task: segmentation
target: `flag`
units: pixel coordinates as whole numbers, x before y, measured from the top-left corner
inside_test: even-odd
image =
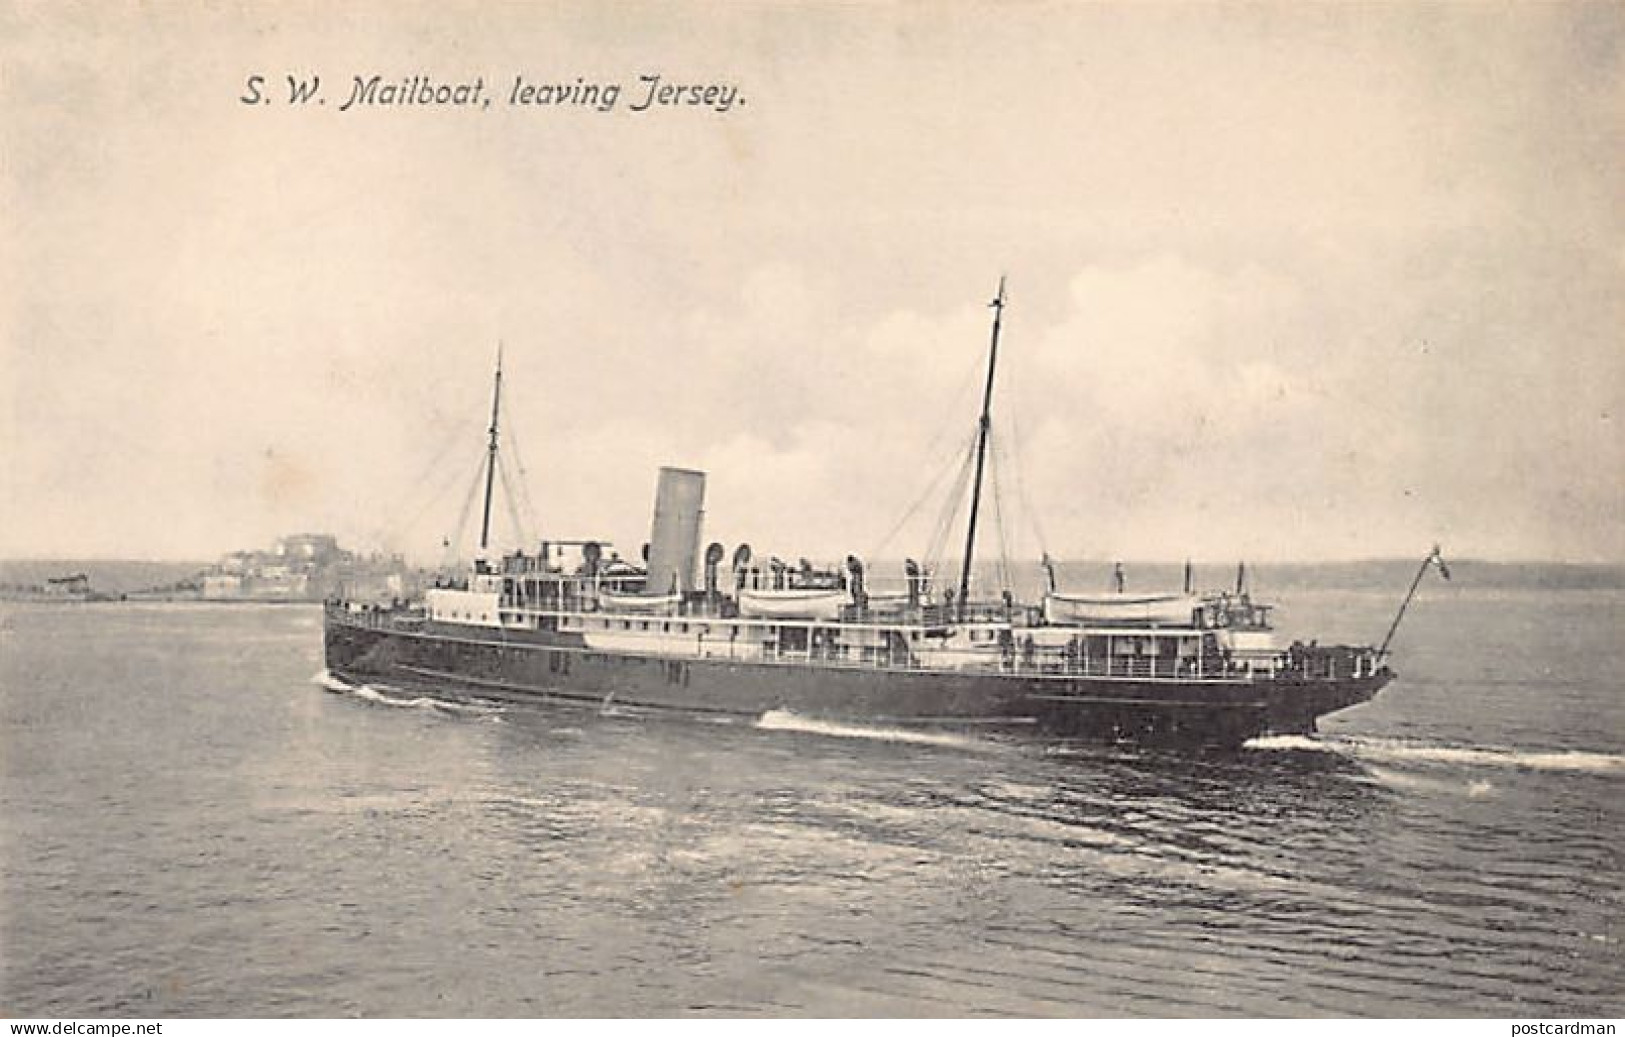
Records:
[[[1450,572],[1442,557],[1439,546],[1435,545],[1429,560],[1437,567],[1442,578],[1448,581],[1452,578]]]

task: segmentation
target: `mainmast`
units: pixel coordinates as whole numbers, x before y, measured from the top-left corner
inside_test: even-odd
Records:
[[[489,430],[488,451],[480,548],[482,554],[487,550],[490,526],[493,485],[498,459],[499,415],[502,374],[502,350],[499,342],[494,383],[492,408]]]
[[[1003,309],[1005,304],[1005,278],[1001,277],[997,296],[989,305],[995,312],[992,328],[989,360],[982,408],[979,421],[975,472],[965,548],[958,590],[958,618],[964,620],[968,602],[968,586],[973,557],[987,443],[990,432],[990,411]]]

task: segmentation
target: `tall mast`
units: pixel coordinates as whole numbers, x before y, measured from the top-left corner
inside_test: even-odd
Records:
[[[978,429],[976,464],[966,541],[958,590],[958,616],[962,620],[966,613],[969,580],[973,557],[987,443],[990,431],[990,411],[1003,309],[1005,305],[1005,278],[1001,276],[998,294],[990,304],[995,312],[992,328],[988,368]]]
[[[489,429],[488,452],[480,549],[482,553],[486,551],[489,537],[494,477],[498,458],[499,415],[502,374],[502,348],[499,342],[494,383],[491,417]]]

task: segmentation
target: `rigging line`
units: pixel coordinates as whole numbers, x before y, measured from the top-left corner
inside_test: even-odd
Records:
[[[946,476],[954,470],[954,459],[961,456],[967,448],[954,433],[960,427],[958,422],[941,422],[936,424],[936,432],[916,454],[926,460],[922,469],[935,472],[918,498],[868,555],[877,559],[923,504],[934,497]],[[969,396],[977,384],[977,377],[981,370],[982,357],[971,355],[960,377],[948,397],[949,405],[945,413],[960,413],[960,401]],[[975,433],[973,428],[970,441],[973,447]]]
[[[450,481],[446,476],[451,469],[442,467],[453,451],[463,445],[457,435],[447,435],[442,441],[439,449],[408,485],[410,489],[399,499],[400,507],[390,509],[384,521],[372,532],[380,543],[389,543],[408,534],[412,526],[439,497],[440,493],[424,492],[433,477],[440,476],[435,485],[437,489]],[[402,522],[397,518],[415,504],[419,505],[410,521]]]
[[[954,485],[944,505],[944,512],[940,515],[938,524],[928,544],[925,560],[929,571],[935,572],[942,561],[947,539],[952,529],[957,523],[960,508],[964,506],[975,457],[974,436],[973,442],[967,451]]]
[[[1038,510],[1033,504],[1027,488],[1024,460],[1026,453],[1022,438],[1019,415],[1022,408],[1018,405],[1007,409],[1016,486],[1018,507],[1026,517],[1037,540],[1041,556],[1048,554],[1046,537],[1042,528]],[[1009,393],[1013,399],[1017,399],[1020,365],[1010,365],[1014,368],[1009,385]]]
[[[928,468],[937,472],[902,517],[871,554],[871,558],[876,558],[908,521],[929,501],[934,501],[942,491],[943,481],[958,472],[960,465],[964,465],[965,450],[975,448],[975,431],[967,439],[963,439],[948,450],[938,450],[935,457],[928,464]]]
[[[999,561],[996,571],[1002,590],[1009,591],[1012,585],[1009,544],[1002,504],[1001,469],[1003,453],[1001,445],[996,437],[990,437],[991,452],[990,459],[990,480],[992,484],[993,498],[994,522],[998,537],[999,551]]]
[[[487,460],[483,450],[463,505],[453,535],[446,541],[446,565],[456,561],[456,553],[460,548],[470,514],[485,472]]]
[[[515,456],[513,460],[514,466],[510,473],[510,480],[517,488],[518,519],[522,521],[520,531],[524,543],[536,543],[542,530],[536,511],[530,500],[525,468],[521,459]]]
[[[509,462],[499,455],[498,464],[498,472],[502,485],[504,501],[513,530],[513,534],[521,548],[530,540],[527,529],[522,522],[517,506],[509,470]]]
[[[949,491],[940,505],[936,523],[928,542],[927,554],[933,561],[940,558],[949,527],[955,525],[968,485],[975,444],[973,439],[964,453]]]
[[[1039,511],[1033,503],[1024,478],[1019,454],[1014,463],[1016,470],[1016,480],[1017,506],[1025,516],[1039,547],[1040,557],[1048,555],[1047,540],[1039,516]]]
[[[959,517],[964,506],[971,476],[971,463],[967,461],[962,464],[941,511],[927,547],[927,556],[933,568],[949,559],[946,553],[948,539],[959,524]]]
[[[408,536],[416,529],[423,518],[435,505],[441,503],[457,480],[456,470],[448,465],[444,465],[438,473],[440,477],[435,483],[432,491],[422,495],[421,503],[409,518],[395,524],[395,533],[404,538]],[[450,450],[443,450],[441,456],[442,462]]]
[[[988,567],[995,582],[1004,583],[1005,577],[1003,524],[1002,519],[1002,503],[999,490],[998,469],[999,448],[990,431],[987,456],[987,479],[990,517],[998,550],[990,560]]]
[[[971,353],[962,373],[949,394],[945,398],[945,408],[938,413],[960,414],[971,408],[961,405],[968,400],[974,400],[974,391],[979,386],[984,358],[981,354]],[[960,424],[956,421],[940,423],[936,432],[921,452],[922,456],[947,458],[949,449],[958,451],[957,438],[953,434]]]
[[[936,497],[945,479],[955,469],[948,463],[948,458],[944,457],[942,463],[936,465],[936,473],[922,492],[867,556],[872,559],[877,559],[902,529],[914,516],[927,501]],[[955,453],[961,454],[967,447],[962,445]]]
[[[516,431],[516,425],[514,421],[513,408],[510,408],[507,424],[507,439],[514,461],[517,466],[516,479],[519,489],[519,505],[530,530],[539,530],[541,525],[528,490],[528,469],[525,464]]]

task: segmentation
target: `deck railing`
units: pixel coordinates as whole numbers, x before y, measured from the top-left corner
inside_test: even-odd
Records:
[[[410,625],[419,624],[425,619],[425,613],[420,607],[396,604],[344,602],[331,600],[325,603],[325,612],[329,618],[349,625],[373,629],[399,629]]]
[[[1275,654],[1242,659],[1212,653],[1201,657],[1161,655],[1088,655],[1065,650],[1027,650],[1014,646],[987,653],[987,662],[963,668],[926,665],[918,655],[899,646],[870,648],[827,643],[812,647],[783,645],[773,641],[696,641],[694,657],[794,665],[939,672],[994,672],[1019,675],[1157,680],[1207,680],[1218,681],[1288,679],[1316,681],[1372,677],[1380,671],[1385,660],[1374,648],[1346,646],[1296,646]],[[420,607],[397,604],[368,604],[328,601],[326,608],[329,621],[360,628],[410,631],[420,629],[428,618]],[[508,639],[508,631],[501,627],[475,628],[476,635]],[[681,653],[650,652],[679,658]]]

